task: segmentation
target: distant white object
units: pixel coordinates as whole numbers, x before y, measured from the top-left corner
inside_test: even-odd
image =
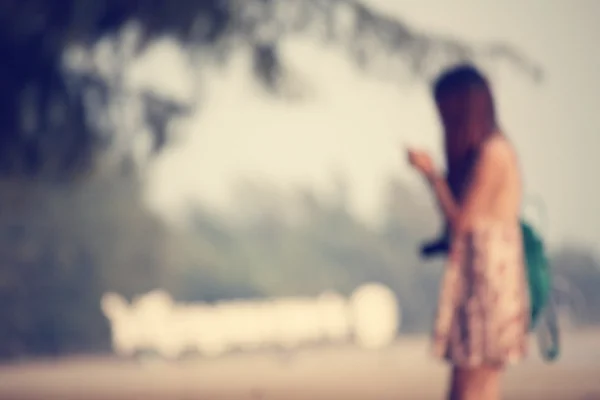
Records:
[[[354,292],[349,300],[334,292],[326,292],[316,298],[295,297],[252,301],[226,301],[211,305],[203,303],[174,303],[168,293],[162,290],[155,290],[135,299],[131,304],[117,294],[107,293],[102,297],[101,308],[111,324],[113,348],[118,355],[131,355],[137,350],[153,350],[168,358],[174,358],[187,350],[195,350],[205,355],[216,356],[234,349],[248,350],[276,346],[293,349],[303,344],[319,342],[340,343],[354,338],[355,343],[364,348],[373,349],[385,347],[395,339],[399,321],[399,307],[394,293],[384,285],[370,283],[360,287]]]
[[[354,324],[354,334],[356,342],[362,347],[372,349],[380,348],[385,346],[394,340],[399,323],[400,312],[395,294],[388,287],[378,284],[368,284],[358,288],[351,297],[350,302]]]

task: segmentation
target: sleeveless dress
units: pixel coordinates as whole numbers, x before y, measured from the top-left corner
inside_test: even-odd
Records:
[[[520,226],[518,222],[479,221],[469,232],[453,239],[441,286],[437,316],[434,329],[433,350],[436,356],[442,358],[459,367],[498,366],[515,363],[526,355],[529,323],[529,297]]]

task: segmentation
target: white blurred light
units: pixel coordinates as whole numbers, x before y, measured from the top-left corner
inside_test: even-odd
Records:
[[[152,350],[167,358],[175,358],[186,351],[193,350],[208,356],[216,356],[235,349],[248,350],[277,346],[290,350],[305,344],[318,342],[339,343],[354,338],[357,345],[369,349],[381,348],[391,343],[396,335],[399,319],[399,308],[393,292],[381,284],[367,284],[358,288],[348,300],[336,293],[326,292],[316,298],[294,297],[248,301],[226,301],[211,305],[202,303],[190,304],[176,304],[164,290],[155,290],[135,299],[131,304],[117,294],[106,292],[101,301],[101,308],[111,324],[113,348],[118,355],[130,356],[138,350]]]

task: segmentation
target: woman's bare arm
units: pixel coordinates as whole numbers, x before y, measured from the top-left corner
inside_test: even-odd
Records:
[[[451,191],[446,179],[440,175],[436,174],[428,178],[429,183],[433,191],[439,207],[445,219],[450,226],[454,226],[459,213],[459,206]]]

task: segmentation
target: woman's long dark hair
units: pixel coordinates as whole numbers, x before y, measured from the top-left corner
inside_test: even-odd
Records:
[[[448,170],[448,183],[454,195],[458,198],[462,197],[464,187],[468,180],[473,165],[478,155],[481,145],[498,130],[493,96],[487,79],[474,67],[470,65],[462,65],[446,70],[434,83],[434,96],[440,112],[445,133],[445,148]]]

